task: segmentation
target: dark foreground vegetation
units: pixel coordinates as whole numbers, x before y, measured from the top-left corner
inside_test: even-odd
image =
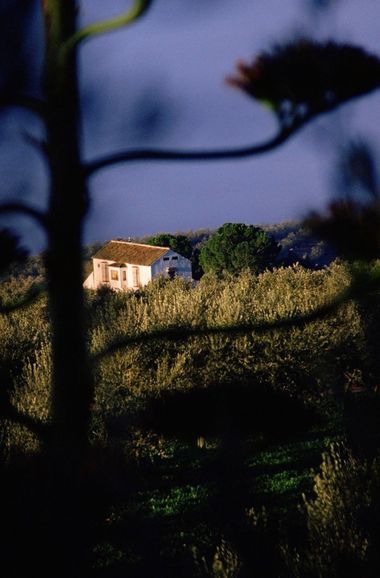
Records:
[[[377,293],[371,294],[371,308],[358,299],[345,302],[333,312],[311,321],[263,331],[260,327],[281,319],[296,319],[329,301],[351,283],[351,268],[343,263],[333,263],[329,268],[313,272],[298,265],[265,272],[257,276],[247,271],[237,277],[205,275],[195,288],[180,281],[159,281],[136,293],[90,292],[85,296],[88,315],[88,344],[95,367],[96,392],[91,421],[91,451],[82,468],[81,520],[72,519],[73,533],[80,526],[87,558],[82,576],[107,577],[310,577],[379,576],[378,539],[380,470],[377,458],[380,406],[377,390],[378,376],[368,339],[378,335],[379,301]],[[0,344],[3,408],[9,410],[8,419],[1,419],[1,462],[3,486],[0,498],[3,541],[2,563],[9,576],[25,576],[30,565],[50,556],[45,493],[50,481],[41,440],[50,421],[51,341],[46,297],[42,295],[32,305],[0,316]],[[258,325],[252,332],[202,335],[201,330],[186,339],[172,340],[169,334],[179,328],[233,327],[249,323]],[[1,286],[2,304],[24,294],[35,280],[21,276],[8,278]],[[129,340],[127,348],[102,355],[122,338]],[[156,338],[145,337],[158,331]]]

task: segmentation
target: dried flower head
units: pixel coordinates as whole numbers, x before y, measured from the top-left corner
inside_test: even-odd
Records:
[[[331,41],[324,43],[306,39],[300,39],[288,44],[275,46],[271,51],[262,53],[250,64],[238,61],[237,66],[237,75],[227,78],[228,83],[241,89],[254,98],[271,106],[282,122],[291,122],[296,118],[310,117],[334,108],[347,100],[374,90],[380,86],[380,60],[375,56],[369,54],[361,48]]]

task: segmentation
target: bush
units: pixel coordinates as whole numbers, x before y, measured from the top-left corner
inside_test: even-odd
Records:
[[[350,576],[360,578],[364,576],[368,578],[378,576],[380,571],[378,551],[379,539],[379,517],[380,463],[378,459],[371,463],[356,458],[349,449],[342,444],[331,445],[330,451],[324,455],[320,473],[316,476],[314,490],[316,496],[312,499],[304,498],[304,510],[307,522],[307,544],[304,551],[294,551],[291,555],[289,548],[285,548],[287,563],[293,578],[341,578]]]
[[[336,391],[343,387],[344,375],[364,366],[366,355],[366,346],[361,318],[355,303],[347,303],[332,315],[305,325],[262,332],[255,331],[232,335],[226,334],[199,335],[177,341],[152,340],[129,346],[110,356],[101,357],[94,368],[97,382],[95,408],[99,431],[101,421],[115,414],[119,416],[140,406],[146,398],[164,391],[206,388],[212,385],[248,381],[259,386],[268,386],[312,402],[320,401],[332,388]],[[168,283],[158,280],[137,293],[102,291],[87,293],[88,327],[88,346],[93,354],[101,354],[112,341],[124,336],[132,337],[160,330],[188,327],[200,328],[235,325],[246,323],[263,324],[296,315],[302,315],[323,304],[349,284],[351,277],[343,264],[333,264],[326,270],[312,271],[296,266],[267,271],[257,276],[246,270],[238,276],[227,274],[219,278],[212,274],[206,274],[195,287],[178,278]],[[46,299],[42,297],[29,307],[0,317],[0,358],[3,382],[18,407],[43,420],[48,419],[50,364],[48,343],[50,339]],[[8,286],[2,286],[0,297],[9,300],[12,293],[28,289],[30,282],[10,281]],[[22,446],[22,437],[19,431],[16,444]]]

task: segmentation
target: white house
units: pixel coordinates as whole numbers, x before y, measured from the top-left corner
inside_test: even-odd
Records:
[[[179,277],[191,280],[192,276],[191,264],[190,260],[173,251],[169,248],[116,240],[111,240],[102,247],[93,257],[93,270],[84,282],[84,288],[96,289],[104,285],[116,290],[138,289],[159,276],[168,278]]]

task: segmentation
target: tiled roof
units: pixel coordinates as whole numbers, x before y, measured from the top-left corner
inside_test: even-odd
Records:
[[[97,259],[111,260],[118,263],[125,263],[149,266],[171,249],[167,247],[160,247],[142,244],[132,243],[123,241],[111,240],[98,251],[93,257]]]

